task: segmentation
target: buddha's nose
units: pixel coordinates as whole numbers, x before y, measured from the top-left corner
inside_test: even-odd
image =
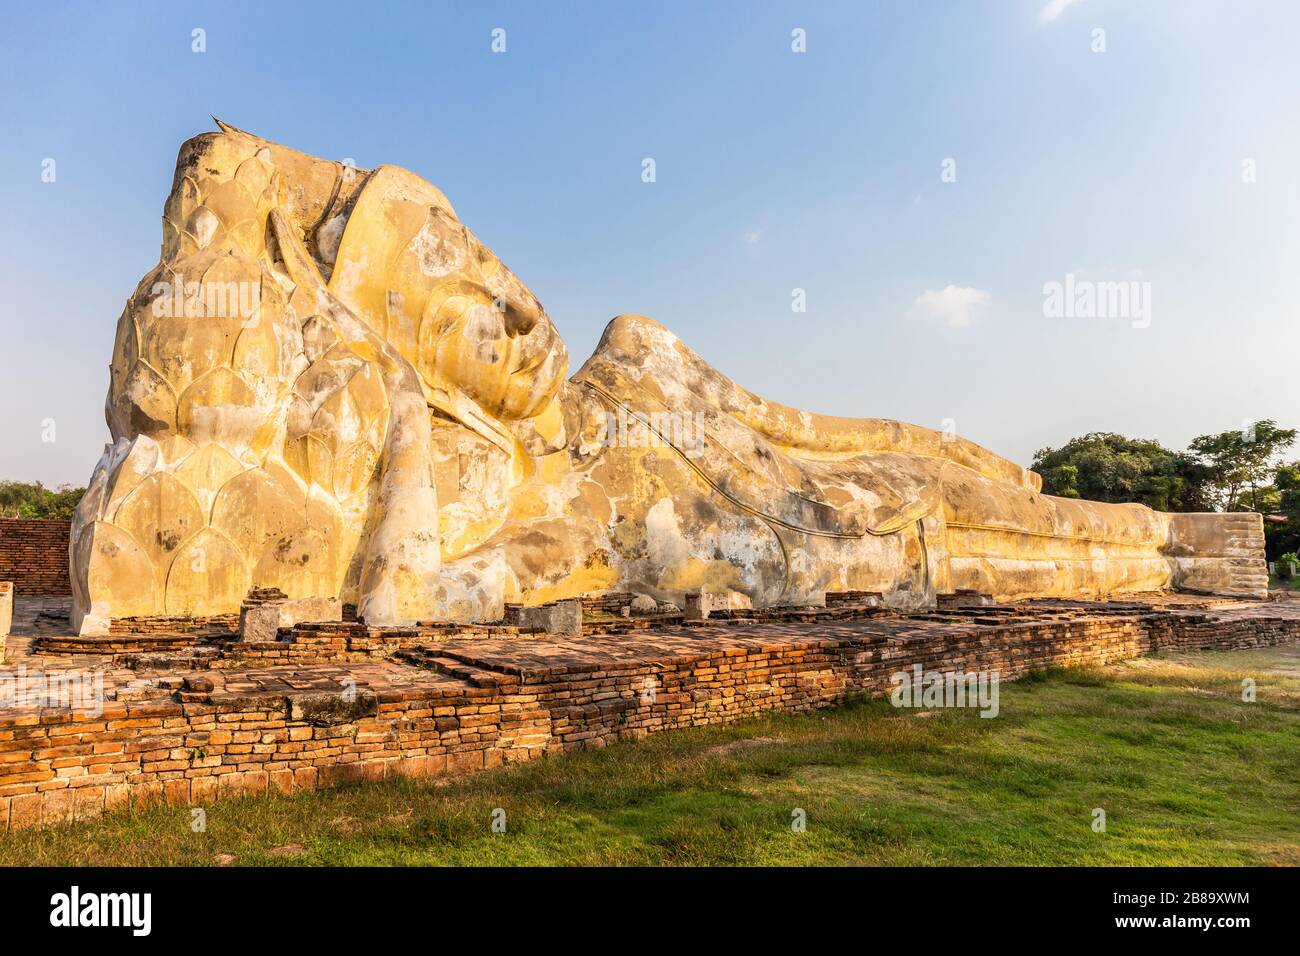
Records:
[[[506,299],[504,322],[506,333],[512,337],[529,334],[541,319],[542,311],[540,304],[532,296],[525,297],[511,296]]]

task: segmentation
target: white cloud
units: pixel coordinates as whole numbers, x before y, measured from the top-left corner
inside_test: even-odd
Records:
[[[943,322],[950,327],[962,327],[970,325],[979,312],[991,302],[991,296],[988,291],[976,288],[950,285],[941,290],[927,290],[916,299],[909,310],[909,317]]]
[[[761,230],[752,230],[744,233],[744,239],[747,245],[754,245],[758,244],[761,238]]]
[[[1040,23],[1046,23],[1054,21],[1064,13],[1066,9],[1082,1],[1080,0],[1050,0],[1040,13],[1039,20]]]

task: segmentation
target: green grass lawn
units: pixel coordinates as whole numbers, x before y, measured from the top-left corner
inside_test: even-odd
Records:
[[[1300,647],[1138,660],[1101,669],[1063,671],[1002,686],[1000,716],[981,720],[974,711],[898,711],[886,701],[860,702],[803,716],[776,715],[727,727],[675,732],[444,782],[391,782],[210,806],[205,833],[192,833],[189,807],[116,812],[90,824],[0,835],[0,864],[231,864],[235,865],[360,864],[735,864],[1032,864],[1300,864]],[[1242,678],[1256,680],[1258,702],[1241,702]],[[1106,810],[1106,833],[1092,831],[1093,808]],[[506,833],[491,831],[494,809],[505,810]],[[806,812],[806,831],[791,832],[794,809]]]

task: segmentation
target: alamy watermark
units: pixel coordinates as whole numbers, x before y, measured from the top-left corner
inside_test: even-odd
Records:
[[[151,926],[152,894],[147,892],[98,893],[81,891],[79,886],[73,885],[68,892],[55,893],[50,899],[51,910],[49,920],[51,926],[57,928],[89,927],[93,928],[114,927],[129,928],[136,937],[150,936]]]
[[[0,709],[17,708],[69,708],[93,718],[102,715],[105,697],[103,672],[69,671],[46,672],[38,671],[29,673],[25,665],[20,664],[14,669],[0,671]]]
[[[672,447],[690,459],[697,457],[704,451],[704,416],[703,412],[689,413],[658,411],[647,414],[631,412],[621,407],[617,412],[607,412],[604,430],[599,441],[602,447],[638,448],[653,447]]]
[[[1064,282],[1050,281],[1043,285],[1043,315],[1048,318],[1129,319],[1133,328],[1148,328],[1151,323],[1151,282],[1135,280],[1096,281],[1079,279],[1072,273],[1068,273]]]
[[[152,312],[155,317],[218,318],[238,318],[244,328],[255,328],[260,320],[260,281],[188,282],[178,273],[171,282],[158,282],[153,284]]]
[[[925,671],[920,664],[913,664],[911,671],[899,671],[891,675],[890,682],[894,687],[890,698],[893,705],[899,708],[979,708],[981,718],[995,718],[999,712],[999,695],[1000,675],[998,671],[947,672]]]

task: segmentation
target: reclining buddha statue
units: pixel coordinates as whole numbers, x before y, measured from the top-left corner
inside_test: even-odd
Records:
[[[1259,515],[1168,515],[1134,504],[1105,504],[1043,496],[1039,476],[962,438],[889,420],[828,417],[768,402],[727,379],[663,326],[638,314],[615,317],[589,360],[570,378],[565,344],[532,291],[468,230],[441,191],[402,167],[368,169],[317,159],[221,124],[183,144],[164,211],[160,263],[138,283],[118,322],[105,412],[111,435],[74,520],[70,549],[75,623],[82,633],[101,633],[120,617],[230,615],[253,588],[278,588],[291,597],[337,596],[371,624],[499,619],[506,602],[535,604],[613,589],[680,604],[689,591],[719,593],[732,607],[817,604],[827,591],[876,591],[884,604],[903,609],[931,607],[937,595],[967,589],[1002,599],[1105,596],[1170,588],[1257,594],[1264,586]]]

